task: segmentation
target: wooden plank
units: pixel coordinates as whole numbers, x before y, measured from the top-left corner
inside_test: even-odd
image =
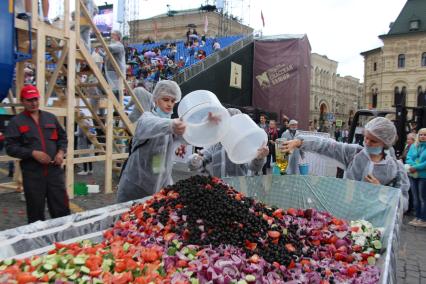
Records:
[[[66,108],[54,107],[48,107],[44,106],[39,108],[42,109],[42,110],[50,112],[54,114],[59,117],[63,117],[68,116],[68,113]]]
[[[113,105],[113,101],[108,99],[107,106],[106,133],[105,131],[106,137],[106,149],[105,172],[105,193],[111,193],[112,191],[112,171],[113,165],[112,165],[113,143],[113,112],[114,110]]]
[[[17,62],[16,65],[16,97],[17,103],[20,103],[20,91],[24,85],[25,77],[25,71],[24,73],[25,66],[24,62]]]
[[[11,182],[7,183],[0,183],[0,188],[4,189],[8,189],[16,191],[19,191],[20,187],[20,185],[14,182]]]
[[[36,63],[36,82],[37,88],[40,94],[40,102],[42,102],[41,106],[45,106],[45,99],[44,101],[45,93],[45,56],[46,38],[43,27],[39,29],[36,36],[37,40]]]
[[[107,156],[105,155],[99,155],[97,156],[74,158],[74,164],[77,164],[89,162],[96,162],[105,161]],[[125,159],[128,157],[128,153],[115,153],[117,154],[113,154],[111,158],[113,160],[120,160]]]
[[[106,152],[100,149],[81,149],[79,150],[74,150],[74,154],[75,156],[85,154],[91,154],[104,153]]]
[[[66,187],[68,194],[69,198],[73,199],[74,195],[73,185],[74,183],[74,133],[75,111],[75,69],[76,65],[75,58],[75,52],[71,52],[76,48],[76,34],[72,32],[69,35],[69,40],[68,44],[69,50],[72,51],[68,53],[67,68],[67,89],[68,93],[67,106],[66,113],[67,111],[67,117],[66,130],[68,142],[67,150],[66,167]]]
[[[10,106],[12,110],[12,114],[16,115],[17,113],[17,111],[15,105],[16,105],[18,104],[14,104],[14,100],[15,101],[11,90],[9,90],[8,93],[8,99],[10,103],[9,106]]]
[[[69,37],[70,29],[70,1],[68,0],[64,0],[64,28],[65,34],[68,38]]]
[[[0,158],[0,162],[16,161],[17,161],[21,160],[7,155],[1,155]]]
[[[56,67],[54,71],[49,80],[48,84],[48,88],[45,95],[45,104],[46,104],[52,93],[56,84],[57,79],[63,65],[65,61],[66,57],[68,53],[68,46],[64,46],[62,51],[61,53],[61,57],[60,57],[58,62],[56,63]]]

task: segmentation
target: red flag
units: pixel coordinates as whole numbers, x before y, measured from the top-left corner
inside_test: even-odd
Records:
[[[261,16],[263,27],[265,27],[265,22],[262,10],[261,11]]]

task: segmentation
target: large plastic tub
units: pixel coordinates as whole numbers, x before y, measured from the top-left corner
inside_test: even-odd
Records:
[[[227,121],[229,120],[230,116],[228,112],[221,104],[213,92],[205,90],[198,90],[190,93],[183,98],[178,107],[178,116],[187,124],[187,128],[183,136],[183,137],[189,144],[200,147],[205,147],[213,145],[219,142],[226,132],[227,126]],[[208,116],[209,112],[221,118],[219,123],[212,122],[208,120]]]
[[[266,203],[284,208],[314,208],[321,210],[328,211],[337,217],[352,220],[364,219],[370,221],[374,226],[385,228],[382,243],[386,249],[378,263],[381,272],[381,283],[396,283],[396,259],[398,248],[399,232],[402,215],[400,191],[394,188],[373,185],[368,183],[333,178],[309,176],[260,176],[256,177],[237,177],[223,179],[240,191]],[[43,222],[39,222],[13,229],[0,232],[0,259],[16,257],[20,258],[44,253],[53,248],[52,243],[57,242],[71,242],[86,239],[97,241],[102,240],[102,232],[110,227],[118,218],[121,214],[127,211],[132,202],[128,202]],[[141,203],[147,199],[141,199]]]
[[[257,155],[257,151],[262,145],[266,145],[268,138],[267,134],[263,129],[256,125],[254,121],[246,114],[238,114],[231,117],[228,122],[227,125],[226,135],[222,138],[221,143],[225,149],[231,161],[237,164],[243,164],[252,161]]]

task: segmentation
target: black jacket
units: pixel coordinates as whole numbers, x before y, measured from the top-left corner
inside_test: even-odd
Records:
[[[6,150],[7,154],[13,157],[21,159],[21,167],[23,171],[28,170],[38,170],[42,169],[47,170],[48,167],[55,167],[52,165],[44,166],[32,157],[32,150],[38,150],[47,153],[50,157],[52,161],[59,150],[66,152],[67,144],[67,140],[66,133],[58,121],[55,115],[44,111],[40,111],[39,120],[39,125],[35,122],[28,112],[24,111],[13,118],[10,122],[6,129],[5,138],[6,136]]]

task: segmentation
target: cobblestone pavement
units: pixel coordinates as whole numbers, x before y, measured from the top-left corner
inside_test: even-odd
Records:
[[[398,284],[426,284],[426,228],[416,228],[408,225],[408,222],[414,217],[405,216],[403,222],[400,238],[399,256],[397,270]],[[0,192],[0,231],[3,230],[20,226],[26,224],[25,202],[21,201],[20,194],[15,192]],[[110,194],[98,193],[85,196],[76,196],[71,203],[71,208],[73,212],[98,208],[115,203],[115,192]],[[103,168],[101,163],[95,165],[95,170],[93,175],[83,176],[75,175],[76,182],[80,182],[95,183],[97,180],[102,189],[103,186]],[[173,178],[175,181],[189,177],[193,174],[178,167],[173,173]],[[113,184],[118,183],[115,177]]]

